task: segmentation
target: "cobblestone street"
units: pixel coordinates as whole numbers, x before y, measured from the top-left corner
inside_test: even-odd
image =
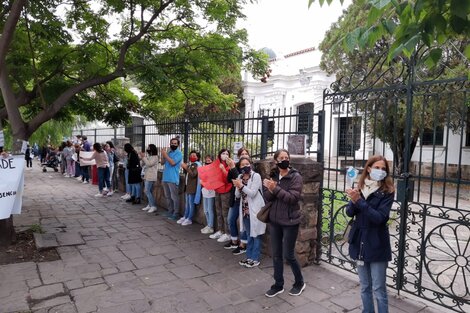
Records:
[[[15,216],[15,224],[18,230],[39,223],[47,233],[68,232],[73,239],[73,234],[80,234],[76,245],[57,247],[61,260],[38,263],[29,262],[0,266],[0,312],[65,312],[69,313],[102,312],[118,313],[139,312],[311,312],[360,312],[360,290],[356,276],[326,265],[313,265],[303,269],[307,287],[300,297],[290,296],[287,291],[274,298],[268,298],[263,295],[273,282],[271,258],[263,256],[260,267],[248,269],[237,264],[245,255],[233,256],[230,250],[223,249],[222,245],[200,233],[201,225],[180,226],[160,215],[148,214],[140,209],[145,205],[131,205],[119,199],[119,193],[107,198],[95,198],[97,186],[87,185],[53,172],[42,173],[35,161],[33,170],[26,170],[23,212],[21,216]],[[397,296],[395,290],[390,290],[390,313],[447,312],[442,308],[431,306],[420,299]],[[290,288],[292,276],[290,268],[285,267],[286,288]]]

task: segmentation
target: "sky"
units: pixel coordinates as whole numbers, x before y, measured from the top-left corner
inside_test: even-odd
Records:
[[[249,43],[252,48],[259,49],[266,47],[273,49],[278,54],[285,54],[312,47],[317,47],[322,40],[326,31],[328,30],[332,23],[336,22],[342,11],[348,7],[352,0],[345,0],[342,7],[339,0],[334,0],[331,6],[325,5],[321,8],[317,1],[308,9],[308,0],[258,0],[257,3],[246,5],[244,12],[247,17],[246,21],[240,23],[239,26],[247,29],[249,37]]]

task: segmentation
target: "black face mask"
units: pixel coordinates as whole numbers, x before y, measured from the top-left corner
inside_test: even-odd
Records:
[[[245,174],[249,174],[251,171],[251,166],[245,166],[240,168],[241,173]]]
[[[205,165],[209,165],[213,163],[211,162],[205,162]]]
[[[289,160],[284,160],[282,161],[277,163],[277,166],[281,169],[286,169],[288,168],[290,164]]]
[[[173,150],[173,151],[177,149],[179,147],[176,145],[170,145],[171,150]]]

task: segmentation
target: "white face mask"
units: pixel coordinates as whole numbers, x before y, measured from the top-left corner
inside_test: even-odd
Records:
[[[228,154],[221,154],[220,158],[221,158],[222,161],[226,161],[228,157]]]
[[[387,175],[386,171],[380,169],[372,168],[370,173],[369,175],[371,179],[371,180],[378,181],[382,181]]]

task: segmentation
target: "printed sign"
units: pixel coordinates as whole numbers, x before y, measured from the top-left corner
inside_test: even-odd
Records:
[[[24,156],[15,156],[13,157],[4,158],[0,157],[0,177],[3,177],[0,180],[0,219],[4,219],[9,218],[11,214],[21,214],[22,200],[24,185]]]
[[[243,147],[243,142],[234,142],[233,145],[233,151],[232,156],[233,154],[233,159],[236,163],[237,161],[238,163],[239,159],[237,155],[239,149]]]
[[[202,186],[209,190],[214,190],[221,187],[225,184],[222,173],[221,169],[219,167],[220,162],[214,162],[209,165],[203,166],[197,168],[200,181]]]
[[[95,165],[96,163],[94,159],[90,160],[92,161],[85,160],[82,158],[87,158],[85,159],[91,158],[94,152],[92,151],[80,151],[79,155],[80,159],[79,161],[80,165],[80,166],[84,166]]]

